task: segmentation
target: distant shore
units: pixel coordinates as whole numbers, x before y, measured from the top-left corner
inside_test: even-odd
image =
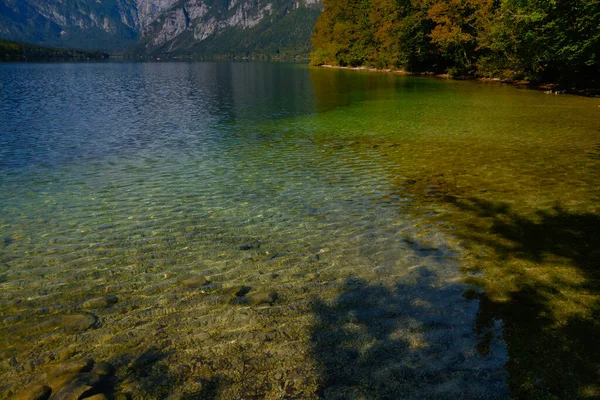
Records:
[[[399,75],[416,76],[424,76],[444,79],[467,80],[472,80],[482,82],[486,82],[506,84],[523,87],[524,86],[536,90],[544,91],[547,94],[568,94],[589,97],[600,98],[600,88],[588,88],[582,89],[572,88],[570,89],[561,87],[558,83],[546,83],[538,84],[527,81],[515,81],[506,79],[481,77],[465,76],[456,77],[449,74],[438,74],[431,72],[412,72],[403,70],[387,69],[380,69],[372,67],[361,66],[353,67],[324,64],[317,67],[335,69],[339,69],[361,71],[385,73],[390,73]]]
[[[54,48],[21,42],[8,40],[0,38],[0,61],[7,62],[64,62],[99,61],[109,59],[109,54],[99,51],[91,51],[75,49]]]

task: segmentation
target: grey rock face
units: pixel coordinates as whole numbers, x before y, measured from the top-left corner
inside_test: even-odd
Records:
[[[200,42],[222,35],[226,35],[228,30],[234,29],[243,30],[250,32],[260,24],[264,22],[273,24],[290,14],[297,12],[301,9],[321,10],[322,0],[295,0],[284,2],[273,0],[231,0],[227,2],[215,3],[204,0],[180,0],[161,14],[154,23],[143,30],[142,35],[142,41],[144,45],[144,52],[149,54],[159,50],[166,53],[193,47]],[[312,30],[312,23],[305,29]]]
[[[218,2],[207,0],[83,0],[75,1],[53,0],[3,0],[0,4],[0,37],[52,46],[111,50],[122,49],[140,42],[139,51],[150,54],[159,50],[164,53],[189,48],[200,42],[224,34],[232,28],[240,30],[251,30],[263,23],[276,23],[286,16],[304,9],[319,10],[322,6],[322,0],[231,0]],[[304,30],[312,30],[312,26],[307,26]],[[312,25],[312,20],[305,25]]]
[[[135,0],[135,6],[137,13],[137,21],[138,27],[141,32],[152,23],[161,12],[167,9],[177,2],[177,0]]]
[[[136,8],[132,6],[132,0],[117,0],[109,5],[107,1],[85,0],[76,2],[60,0],[4,0],[0,5],[0,35],[4,38],[54,46],[95,48],[122,47],[134,43],[138,36],[136,32],[139,21]],[[113,45],[109,46],[110,41]]]

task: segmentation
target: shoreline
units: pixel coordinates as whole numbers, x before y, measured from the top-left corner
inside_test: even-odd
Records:
[[[592,88],[580,89],[562,89],[559,84],[555,83],[534,84],[528,81],[514,81],[505,79],[497,78],[474,77],[470,76],[454,77],[449,74],[438,74],[431,72],[411,72],[403,70],[385,69],[380,69],[372,67],[361,66],[355,67],[328,65],[330,64],[323,64],[315,67],[334,69],[338,69],[360,71],[386,73],[390,73],[398,75],[430,77],[434,78],[460,80],[469,80],[487,83],[497,83],[520,87],[527,87],[534,90],[542,91],[546,94],[552,94],[556,95],[567,94],[595,98],[600,98],[600,88],[596,89]]]

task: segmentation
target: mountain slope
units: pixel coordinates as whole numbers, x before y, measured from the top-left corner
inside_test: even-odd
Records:
[[[53,46],[95,49],[108,49],[113,50],[126,47],[136,42],[139,37],[138,31],[139,21],[135,4],[133,0],[76,0],[72,1],[58,0],[1,0],[0,5],[0,36],[8,39]]]
[[[286,0],[258,1],[254,0],[238,1],[214,1],[210,7],[207,0],[181,0],[165,12],[150,26],[144,31],[142,39],[133,51],[142,54],[201,56],[233,55],[242,56],[253,54],[270,55],[289,55],[308,54],[310,50],[310,38],[313,27],[321,11],[321,2],[313,0],[290,1]]]
[[[132,53],[145,55],[168,54],[207,56],[254,53],[267,54],[307,54],[310,46],[310,35],[315,22],[322,9],[322,0],[1,0],[0,5],[0,37],[44,45],[90,49],[119,50],[132,46]]]

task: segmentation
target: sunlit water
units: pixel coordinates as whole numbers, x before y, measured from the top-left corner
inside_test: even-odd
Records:
[[[598,100],[549,94],[499,85],[397,76],[388,74],[312,69],[302,65],[235,63],[170,64],[0,64],[0,288],[0,396],[9,397],[27,384],[49,384],[56,395],[61,386],[49,377],[60,363],[89,358],[115,366],[114,376],[91,388],[112,398],[316,398],[497,398],[556,395],[594,398],[600,390],[593,379],[600,361],[597,348],[577,353],[594,340],[598,310],[597,274],[588,267],[597,260],[600,148]],[[583,326],[572,338],[567,327],[575,322]],[[555,367],[554,361],[583,368]],[[88,302],[106,295],[109,301]]]

